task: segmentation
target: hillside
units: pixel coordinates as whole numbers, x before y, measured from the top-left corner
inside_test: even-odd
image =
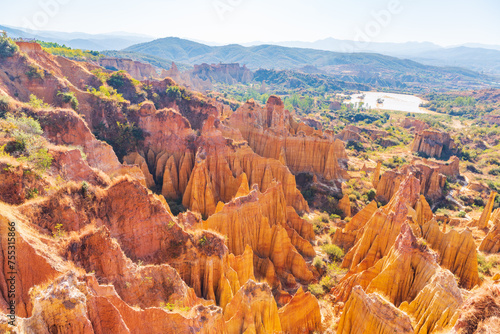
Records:
[[[411,59],[425,64],[439,66],[454,66],[461,67],[488,74],[500,75],[500,50],[467,47],[461,46],[462,47],[449,48],[436,50],[408,55]]]
[[[107,50],[100,52],[108,57],[123,58],[130,59],[141,62],[150,64],[158,68],[168,70],[171,68],[172,60],[168,58],[163,58],[142,53],[138,52],[124,51]],[[180,70],[186,70],[192,68],[192,65],[189,65],[181,63],[176,63],[176,64]]]
[[[135,44],[153,40],[152,37],[123,33],[97,34],[93,34],[73,32],[71,33],[55,31],[29,31],[25,29],[4,26],[0,24],[0,31],[4,31],[12,38],[20,38],[37,40],[41,40],[47,42],[51,42],[65,45],[72,48],[79,49],[99,51],[113,49],[122,49]]]
[[[136,81],[125,71],[110,71],[89,62],[71,60],[45,51],[38,43],[15,42],[0,36],[0,275],[0,333],[115,334],[197,333],[204,334],[285,334],[490,333],[499,327],[500,297],[500,182],[500,129],[492,127],[484,114],[467,119],[450,115],[394,113],[331,107],[324,119],[293,113],[277,95],[266,96],[262,104],[251,98],[234,111],[217,99],[180,86],[170,78]],[[474,101],[498,103],[497,90],[473,91]],[[327,81],[319,75],[295,78],[310,88]],[[222,65],[219,70],[246,75],[246,68]],[[270,71],[270,76],[293,78],[289,72]],[[211,75],[221,74],[202,67]]]
[[[387,86],[389,81],[391,86],[403,86],[411,87],[424,83],[428,86],[440,87],[444,86],[449,89],[456,89],[466,85],[470,87],[479,87],[489,85],[492,79],[473,71],[459,68],[447,68],[424,65],[411,60],[397,58],[378,54],[364,53],[351,54],[309,49],[291,48],[273,45],[264,45],[245,47],[240,45],[210,46],[178,38],[170,37],[128,47],[123,51],[132,52],[137,52],[192,65],[203,63],[237,63],[244,64],[251,69],[297,70],[305,66],[312,65],[341,80],[383,86]]]
[[[438,66],[456,66],[479,72],[483,72],[489,74],[500,75],[500,46],[494,45],[486,45],[470,43],[463,45],[451,47],[444,47],[428,42],[385,43],[376,42],[366,43],[361,43],[350,40],[341,40],[333,38],[327,38],[313,42],[302,42],[298,41],[278,42],[272,44],[288,47],[299,48],[306,48],[337,52],[361,52],[376,53],[401,58],[407,58],[427,65]],[[266,44],[261,42],[244,44],[247,46],[252,46]]]

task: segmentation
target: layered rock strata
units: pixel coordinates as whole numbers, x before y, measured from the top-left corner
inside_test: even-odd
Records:
[[[336,140],[328,133],[317,130],[302,123],[297,123],[289,112],[285,110],[281,99],[272,95],[264,108],[260,107],[253,101],[248,102],[234,113],[227,122],[227,126],[238,129],[251,148],[259,155],[278,160],[290,168],[293,173],[310,172],[321,176],[328,180],[345,179],[350,178],[343,167],[342,162],[348,160],[342,141]]]

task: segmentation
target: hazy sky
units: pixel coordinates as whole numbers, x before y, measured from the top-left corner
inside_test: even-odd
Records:
[[[223,43],[242,43],[256,41],[313,41],[329,37],[344,39],[368,39],[375,42],[429,41],[442,45],[452,45],[472,42],[500,45],[500,0],[494,0],[266,0],[141,0],[0,0],[0,24],[15,26],[32,26],[40,30],[51,30],[72,32],[103,33],[121,31],[145,34],[157,37],[174,36]]]

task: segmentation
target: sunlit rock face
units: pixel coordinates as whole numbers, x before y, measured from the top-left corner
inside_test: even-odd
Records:
[[[343,142],[333,138],[331,133],[315,129],[303,123],[297,123],[289,112],[284,109],[283,103],[279,97],[271,96],[265,107],[261,107],[251,100],[235,112],[227,121],[228,126],[238,129],[251,148],[259,155],[281,161],[294,173],[309,172],[314,173],[329,180],[350,178],[342,167],[347,158]]]

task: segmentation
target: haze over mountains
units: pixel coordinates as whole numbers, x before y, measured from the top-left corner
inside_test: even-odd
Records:
[[[163,38],[155,40],[152,36],[120,32],[105,34],[90,34],[77,32],[31,31],[16,27],[0,26],[0,30],[4,30],[13,38],[21,37],[31,39],[37,39],[66,45],[70,47],[100,51],[107,50],[123,50],[129,52],[139,52],[171,61],[190,64],[205,62],[234,61],[246,64],[250,67],[283,68],[291,68],[285,64],[302,65],[313,65],[322,64],[321,58],[328,63],[326,54],[316,51],[328,51],[342,53],[376,53],[415,61],[426,65],[462,67],[471,70],[490,75],[500,75],[500,45],[487,45],[474,43],[446,48],[430,42],[385,43],[373,42],[367,43],[329,38],[313,42],[291,41],[267,43],[263,42],[223,45],[198,41],[184,40],[181,47],[175,38],[167,39]],[[285,54],[285,59],[281,59],[277,62],[267,57],[274,56],[277,50]],[[173,43],[164,50],[159,45],[166,42]],[[350,59],[356,62],[365,57],[356,55]],[[296,49],[313,49],[306,52],[312,59],[304,57],[305,51]],[[285,47],[292,48],[285,50],[277,47]]]
[[[465,68],[457,67],[439,67],[426,65],[410,60],[374,53],[348,53],[319,50],[308,48],[287,47],[274,45],[241,46],[236,44],[221,46],[211,46],[174,37],[169,37],[131,46],[123,50],[126,54],[115,52],[105,54],[116,56],[142,57],[148,55],[179,63],[192,65],[204,63],[212,64],[217,63],[237,63],[244,64],[250,69],[255,70],[260,69],[291,70],[309,73],[321,73],[335,76],[337,80],[366,84],[373,86],[403,89],[410,89],[414,86],[421,88],[423,83],[430,87],[438,88],[442,86],[448,89],[456,89],[465,85],[477,87],[494,84],[496,79]]]
[[[40,31],[30,31],[20,28],[0,25],[0,31],[3,30],[12,38],[36,39],[48,42],[53,42],[66,45],[72,48],[79,49],[85,49],[99,51],[110,49],[122,49],[137,43],[141,43],[153,40],[154,37],[137,34],[121,32],[116,32],[105,34],[92,34],[76,32]]]
[[[327,38],[313,42],[307,42],[293,41],[272,43],[281,46],[307,48],[338,52],[359,52],[378,53],[403,58],[408,58],[428,65],[443,66],[456,66],[487,73],[494,74],[500,73],[500,46],[496,45],[489,45],[474,43],[449,47],[443,47],[430,42],[383,43],[373,42],[361,42],[331,38]],[[262,42],[246,43],[247,46],[263,44]]]

